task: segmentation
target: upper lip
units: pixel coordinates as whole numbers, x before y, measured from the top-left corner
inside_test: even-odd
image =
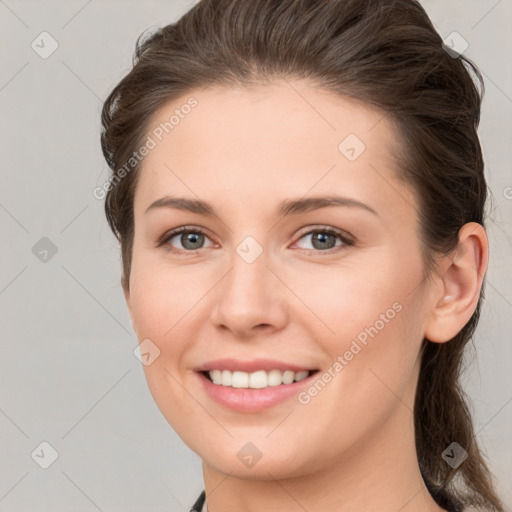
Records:
[[[290,370],[295,372],[308,370],[312,370],[315,368],[301,366],[294,364],[276,360],[268,359],[257,359],[250,361],[245,361],[228,358],[224,358],[207,362],[207,363],[195,368],[195,371],[201,372],[203,371],[220,370],[241,371],[249,373],[255,372],[259,370],[269,371],[275,369],[283,371]]]

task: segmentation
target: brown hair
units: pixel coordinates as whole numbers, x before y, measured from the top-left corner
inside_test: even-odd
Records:
[[[467,222],[484,223],[484,210],[487,194],[481,149],[477,133],[484,84],[477,67],[463,55],[448,54],[443,47],[441,38],[417,0],[202,0],[191,8],[181,19],[137,40],[133,68],[114,88],[103,105],[101,145],[115,182],[106,193],[105,208],[108,223],[121,244],[124,283],[128,288],[134,231],[133,202],[140,164],[127,173],[118,172],[146,138],[154,112],[170,101],[211,83],[229,86],[260,84],[283,76],[311,80],[324,89],[362,102],[383,112],[396,128],[401,143],[395,156],[400,177],[417,193],[421,236],[427,278],[435,269],[435,255],[450,255],[457,245],[459,229]],[[461,331],[448,343],[423,342],[421,367],[414,409],[417,454],[422,475],[431,494],[439,505],[450,510],[461,510],[463,504],[503,511],[503,505],[493,489],[493,478],[478,447],[465,395],[459,383],[464,348],[473,335],[478,322],[483,288],[474,314]],[[455,470],[440,455],[454,440],[468,452],[468,458]],[[470,70],[479,81],[480,91],[471,77]]]

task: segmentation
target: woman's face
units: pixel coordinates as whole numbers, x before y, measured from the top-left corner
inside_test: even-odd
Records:
[[[231,89],[218,87],[195,91],[161,109],[153,120],[134,200],[135,227],[132,266],[126,298],[145,359],[144,370],[150,390],[163,415],[189,447],[211,467],[234,476],[265,479],[299,475],[337,463],[363,443],[377,442],[411,420],[418,365],[418,354],[425,330],[427,312],[415,196],[396,178],[392,147],[399,144],[384,115],[300,81],[278,81],[258,88]],[[247,389],[210,383],[197,369],[223,357],[232,359],[233,367],[223,363],[213,363],[220,370],[243,368],[257,374],[251,384],[264,386],[268,375],[255,370],[299,367],[319,371],[300,382],[258,389]],[[178,208],[165,198],[208,203],[215,214]],[[267,367],[260,362],[249,368],[241,364],[259,359],[274,360]],[[327,198],[344,197],[348,201],[327,205]],[[187,233],[170,236],[171,230],[186,226]],[[236,385],[243,385],[245,374],[237,373]]]

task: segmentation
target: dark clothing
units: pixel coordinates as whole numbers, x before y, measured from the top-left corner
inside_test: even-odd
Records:
[[[189,510],[189,512],[201,512],[203,505],[205,501],[205,490],[203,490],[194,504]]]

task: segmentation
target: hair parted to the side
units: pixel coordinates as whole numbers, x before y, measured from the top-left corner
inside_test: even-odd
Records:
[[[481,149],[477,133],[484,82],[476,66],[464,54],[455,59],[442,48],[442,40],[417,0],[201,0],[179,20],[138,39],[132,69],[114,88],[103,106],[101,143],[104,156],[118,181],[106,194],[105,207],[107,219],[121,246],[124,286],[129,286],[134,229],[133,202],[140,164],[119,180],[118,172],[147,136],[153,114],[168,102],[213,83],[229,87],[266,83],[279,78],[304,78],[324,89],[361,102],[382,111],[396,129],[398,139],[396,158],[398,176],[415,191],[419,205],[420,230],[426,277],[435,271],[435,255],[450,255],[457,244],[459,229],[467,222],[484,223],[484,210],[487,194]],[[465,345],[471,340],[479,319],[483,288],[475,312],[462,330],[448,343],[433,343],[425,339],[414,411],[417,455],[422,473],[430,492],[441,507],[460,511],[464,505],[497,512],[504,508],[494,489],[493,478],[479,449],[465,395],[459,382]],[[467,460],[455,470],[440,455],[454,440],[468,452]],[[470,72],[479,80],[478,89]]]

